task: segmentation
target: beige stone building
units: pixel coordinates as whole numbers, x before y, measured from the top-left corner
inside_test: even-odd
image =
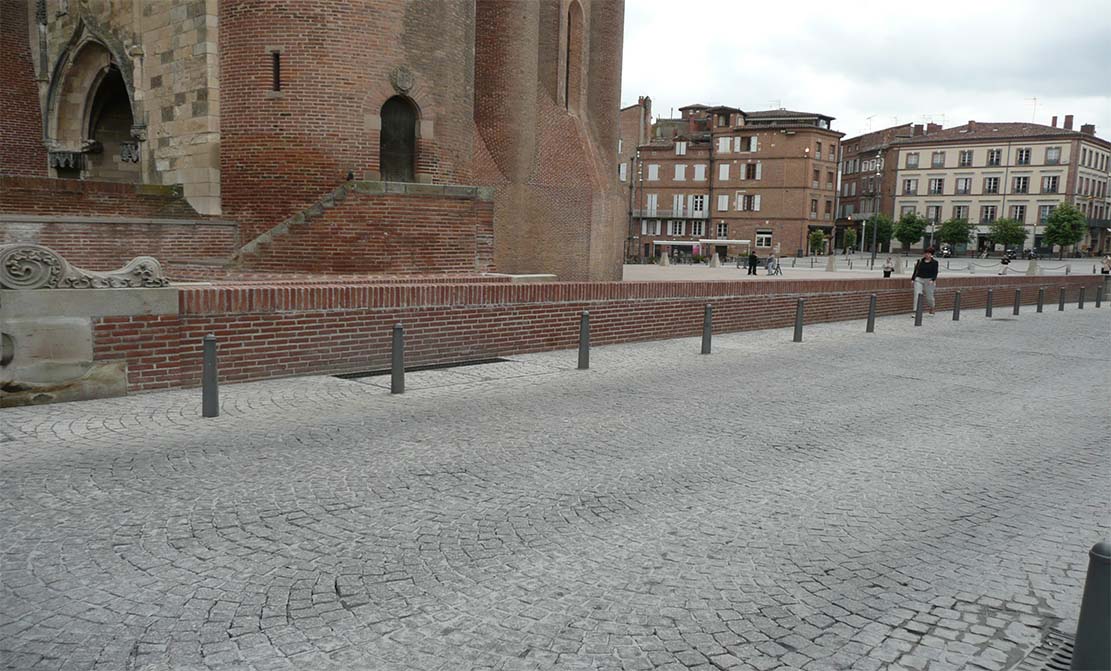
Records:
[[[1082,125],[1079,131],[1072,129],[1072,116],[1067,116],[1063,127],[1057,127],[1056,116],[1050,126],[1028,123],[988,123],[971,121],[966,125],[899,140],[894,153],[896,165],[894,218],[913,211],[927,218],[934,226],[950,218],[962,218],[976,224],[976,249],[986,247],[988,226],[995,218],[1012,218],[1023,222],[1029,232],[1024,246],[1045,253],[1052,251],[1044,245],[1042,233],[1049,213],[1063,201],[1077,206],[1089,220],[1089,232],[1078,247],[1101,251],[1111,249],[1111,190],[1111,143],[1095,135],[1094,125]],[[930,232],[916,248],[931,243]]]

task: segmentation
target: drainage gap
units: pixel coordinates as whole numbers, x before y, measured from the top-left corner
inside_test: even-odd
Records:
[[[1074,637],[1052,628],[1047,630],[1041,644],[1035,648],[1015,667],[1015,671],[1069,671],[1073,654],[1074,642]]]
[[[447,369],[485,364],[507,362],[512,360],[504,358],[488,358],[483,359],[437,364],[431,364],[408,367],[405,368],[406,373],[419,371]],[[339,374],[332,376],[341,379],[357,379],[369,377],[385,376],[391,374],[391,370],[387,368],[385,369]]]

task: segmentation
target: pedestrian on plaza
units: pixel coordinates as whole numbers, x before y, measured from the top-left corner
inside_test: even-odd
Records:
[[[912,281],[914,285],[914,305],[916,310],[920,294],[924,293],[930,316],[935,314],[935,295],[934,291],[939,270],[939,263],[934,257],[934,247],[928,247],[925,251],[923,257],[917,261],[912,274]]]
[[[748,275],[757,275],[758,258],[754,251],[750,251],[748,258]]]
[[[1101,274],[1107,275],[1111,273],[1111,255],[1108,255],[1103,258],[1101,269]]]
[[[892,258],[888,257],[885,262],[882,268],[884,278],[890,278],[895,268]]]
[[[1002,264],[1001,271],[997,274],[1002,275],[1006,275],[1009,267],[1010,260],[1005,254],[1001,259],[1000,263]]]
[[[776,272],[778,268],[778,262],[774,253],[772,253],[768,258],[766,262],[766,272],[769,276],[777,274]]]

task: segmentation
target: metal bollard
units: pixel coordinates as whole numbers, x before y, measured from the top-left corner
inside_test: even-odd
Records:
[[[583,370],[589,369],[590,330],[589,315],[588,311],[581,312],[580,326],[578,360],[578,369]]]
[[[1089,550],[1089,564],[1084,587],[1071,664],[1071,671],[1091,671],[1111,669],[1111,645],[1108,645],[1108,633],[1111,629],[1111,589],[1111,542],[1098,542]]]
[[[390,390],[392,394],[399,394],[404,393],[405,388],[404,365],[404,328],[402,324],[398,323],[393,327],[392,336],[391,377],[391,385]]]
[[[1045,287],[1039,287],[1037,306],[1036,313],[1042,313],[1043,309],[1045,293]]]
[[[992,318],[993,298],[993,290],[989,288],[987,292],[986,310],[985,317]]]
[[[1103,286],[1101,285],[1097,287],[1096,291],[1095,304],[1096,309],[1101,307],[1103,292]]]
[[[1058,311],[1064,311],[1065,307],[1066,295],[1066,288],[1061,286],[1059,293],[1059,302]]]
[[[810,260],[811,262],[811,268],[815,267],[814,266],[815,260],[812,256]]]
[[[1013,309],[1013,315],[1020,315],[1021,295],[1021,289],[1015,289],[1015,295]]]
[[[1080,287],[1078,297],[1078,309],[1084,309],[1085,287]]]
[[[804,307],[805,299],[799,297],[797,304],[794,331],[793,342],[802,342],[804,313]]]
[[[950,262],[948,259],[946,262],[946,270],[949,270],[950,268]]]
[[[876,316],[877,296],[874,292],[870,297],[866,328],[866,333],[874,333]]]
[[[711,354],[712,324],[712,304],[707,304],[704,309],[704,319],[702,339],[701,354]]]
[[[957,290],[954,296],[953,314],[952,321],[959,321],[960,317],[960,311],[961,291]]]
[[[202,401],[202,417],[217,417],[219,412],[218,376],[217,357],[217,340],[215,334],[207,334],[203,339]]]
[[[924,293],[918,295],[915,308],[914,319],[914,326],[921,326],[923,317],[923,313]]]

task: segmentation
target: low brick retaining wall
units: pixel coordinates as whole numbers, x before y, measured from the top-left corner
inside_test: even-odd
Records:
[[[387,369],[391,327],[398,322],[406,327],[406,361],[408,365],[460,362],[522,353],[576,347],[580,311],[590,310],[593,345],[693,336],[701,333],[703,305],[714,304],[714,329],[717,333],[783,327],[793,323],[797,298],[806,298],[805,322],[812,323],[866,318],[869,294],[875,293],[880,316],[910,312],[913,295],[907,278],[889,280],[862,279],[786,281],[488,284],[241,286],[179,287],[179,314],[96,317],[93,323],[95,361],[125,361],[130,391],[198,385],[201,371],[201,338],[211,332],[219,338],[220,379],[227,381],[244,381],[305,374],[335,374]],[[944,277],[937,288],[938,309],[950,309],[955,290],[962,291],[962,308],[984,308],[989,287],[995,290],[996,311],[1009,311],[1015,288],[1023,289],[1023,304],[1034,304],[1039,286],[1047,286],[1046,309],[1055,310],[1059,287],[1066,287],[1072,302],[1084,286],[1091,301],[1102,278],[1092,276],[1046,277]]]

